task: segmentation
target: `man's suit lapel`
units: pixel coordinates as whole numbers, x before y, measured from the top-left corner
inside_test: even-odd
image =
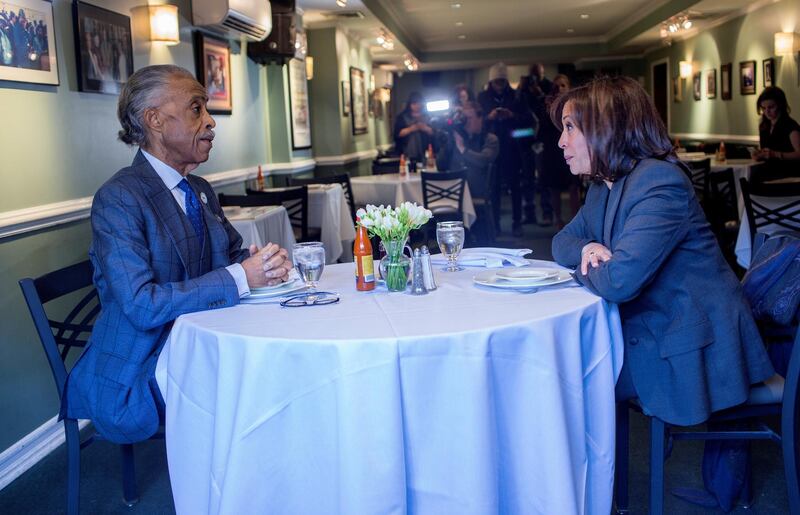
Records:
[[[193,259],[191,240],[189,236],[193,234],[193,229],[179,207],[172,194],[141,152],[138,151],[132,165],[138,168],[137,174],[144,184],[148,199],[157,217],[165,228],[167,233],[175,246],[184,268],[190,277],[198,276],[199,259]]]
[[[612,231],[616,215],[624,188],[624,184],[627,178],[627,174],[614,183],[610,191],[604,220],[603,233],[603,245],[610,249],[611,249],[611,243]]]

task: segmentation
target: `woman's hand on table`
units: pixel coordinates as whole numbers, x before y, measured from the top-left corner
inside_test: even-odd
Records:
[[[603,262],[610,260],[612,256],[611,251],[600,243],[593,242],[584,246],[581,252],[581,259],[580,270],[583,275],[587,275],[589,267],[596,268]]]

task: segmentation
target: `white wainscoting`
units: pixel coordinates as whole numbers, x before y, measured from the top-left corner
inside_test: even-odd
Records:
[[[670,133],[671,137],[674,139],[676,138],[680,140],[705,140],[724,141],[728,143],[759,144],[759,135],[742,135],[722,134],[700,133]]]

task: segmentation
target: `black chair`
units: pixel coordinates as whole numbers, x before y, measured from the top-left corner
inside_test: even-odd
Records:
[[[421,181],[424,207],[432,212],[437,221],[450,220],[463,221],[463,200],[466,181],[466,174],[462,172],[421,172]]]
[[[400,157],[377,157],[372,164],[372,174],[374,175],[398,173],[399,169]]]
[[[697,197],[701,203],[705,208],[705,203],[709,196],[709,177],[711,169],[711,158],[705,158],[705,159],[693,161],[684,161],[689,169],[688,175],[691,181]]]
[[[260,205],[282,205],[286,210],[295,234],[295,238],[297,242],[319,241],[321,236],[321,229],[308,227],[308,186],[302,186],[264,190],[256,190],[246,189],[247,196],[263,201]]]
[[[495,164],[491,164],[484,170],[467,169],[467,181],[470,189],[470,193],[477,217],[476,223],[482,228],[483,237],[488,245],[494,244],[496,235],[495,228],[494,211],[492,205],[492,189],[494,186],[494,176],[496,169]]]
[[[349,173],[320,178],[290,178],[288,182],[290,186],[294,186],[318,184],[341,184],[353,221],[355,222],[356,216],[356,210]]]
[[[707,216],[712,229],[727,260],[732,266],[736,266],[735,245],[739,229],[739,216],[733,169],[728,168],[720,171],[712,172],[709,176],[709,196]]]
[[[648,417],[650,421],[650,486],[649,515],[659,515],[663,513],[664,475],[664,462],[668,457],[674,441],[685,440],[771,440],[782,445],[790,511],[793,515],[800,514],[800,482],[798,474],[800,459],[798,446],[800,415],[800,400],[798,396],[800,369],[800,329],[796,335],[782,394],[771,402],[761,403],[748,403],[715,413],[709,420],[710,423],[757,419],[757,429],[728,431],[671,431],[671,426],[656,417]],[[624,402],[617,405],[617,447],[615,493],[616,514],[628,513],[628,497],[627,492],[629,408],[637,408],[632,403]],[[780,434],[758,419],[762,417],[781,415],[781,430]],[[765,386],[756,386],[751,391],[751,399],[768,396]]]
[[[800,231],[800,182],[783,183],[779,182],[751,182],[744,178],[740,178],[740,184],[750,231],[751,243],[753,242],[759,229],[769,225],[775,225],[787,230],[794,232]],[[753,197],[774,198],[786,198],[785,202],[775,207],[768,207],[763,200]]]
[[[35,279],[29,278],[21,279],[19,283],[52,372],[61,402],[68,373],[64,362],[73,348],[83,348],[87,343],[95,320],[101,310],[97,292],[92,286],[93,268],[88,260],[47,274]],[[67,448],[67,514],[76,515],[79,511],[80,471],[80,450],[102,437],[94,432],[82,442],[77,419],[63,418]],[[133,444],[120,445],[122,453],[123,487],[124,501],[130,507],[138,501],[133,450]],[[80,299],[62,321],[49,318],[44,308],[44,304],[67,296]],[[91,288],[87,293],[80,291]],[[155,437],[164,437],[162,433]]]

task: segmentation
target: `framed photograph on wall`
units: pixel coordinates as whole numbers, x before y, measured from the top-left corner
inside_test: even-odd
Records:
[[[746,61],[740,62],[740,83],[741,95],[750,95],[755,94],[756,86],[756,63],[755,59],[750,61]]]
[[[682,102],[682,79],[678,76],[672,79],[672,85],[673,101],[677,103]]]
[[[208,98],[207,110],[213,114],[232,114],[232,97],[230,51],[230,45],[228,41],[211,37],[196,31],[194,35],[195,43],[195,50],[196,72],[198,80],[207,90]]]
[[[342,106],[342,114],[346,117],[350,115],[351,110],[351,106],[350,83],[347,81],[342,81],[341,84]]]
[[[774,80],[774,72],[775,68],[774,63],[774,58],[770,58],[763,60],[763,67],[762,71],[763,75],[763,83],[764,87],[768,87],[773,86]]]
[[[289,62],[288,70],[289,82],[289,97],[291,122],[292,144],[293,150],[312,148],[311,138],[310,112],[308,95],[306,63],[304,59],[293,58]]]
[[[53,5],[50,1],[36,0],[0,0],[0,80],[53,85],[59,84],[53,10]],[[17,39],[13,36],[15,32],[20,35]]]
[[[721,66],[721,96],[722,100],[731,100],[732,96],[731,92],[732,90],[732,63],[728,63]]]
[[[350,66],[351,111],[352,129],[353,135],[358,135],[368,133],[368,99],[366,87],[364,70]]]
[[[133,70],[132,39],[130,17],[80,1],[74,1],[73,6],[73,18],[79,91],[118,95]]]
[[[702,72],[699,71],[694,74],[693,79],[693,97],[695,101],[701,100],[701,90],[702,76]]]
[[[717,76],[716,69],[712,69],[706,71],[706,81],[707,85],[706,90],[706,94],[707,98],[712,99],[716,98],[717,94]]]

